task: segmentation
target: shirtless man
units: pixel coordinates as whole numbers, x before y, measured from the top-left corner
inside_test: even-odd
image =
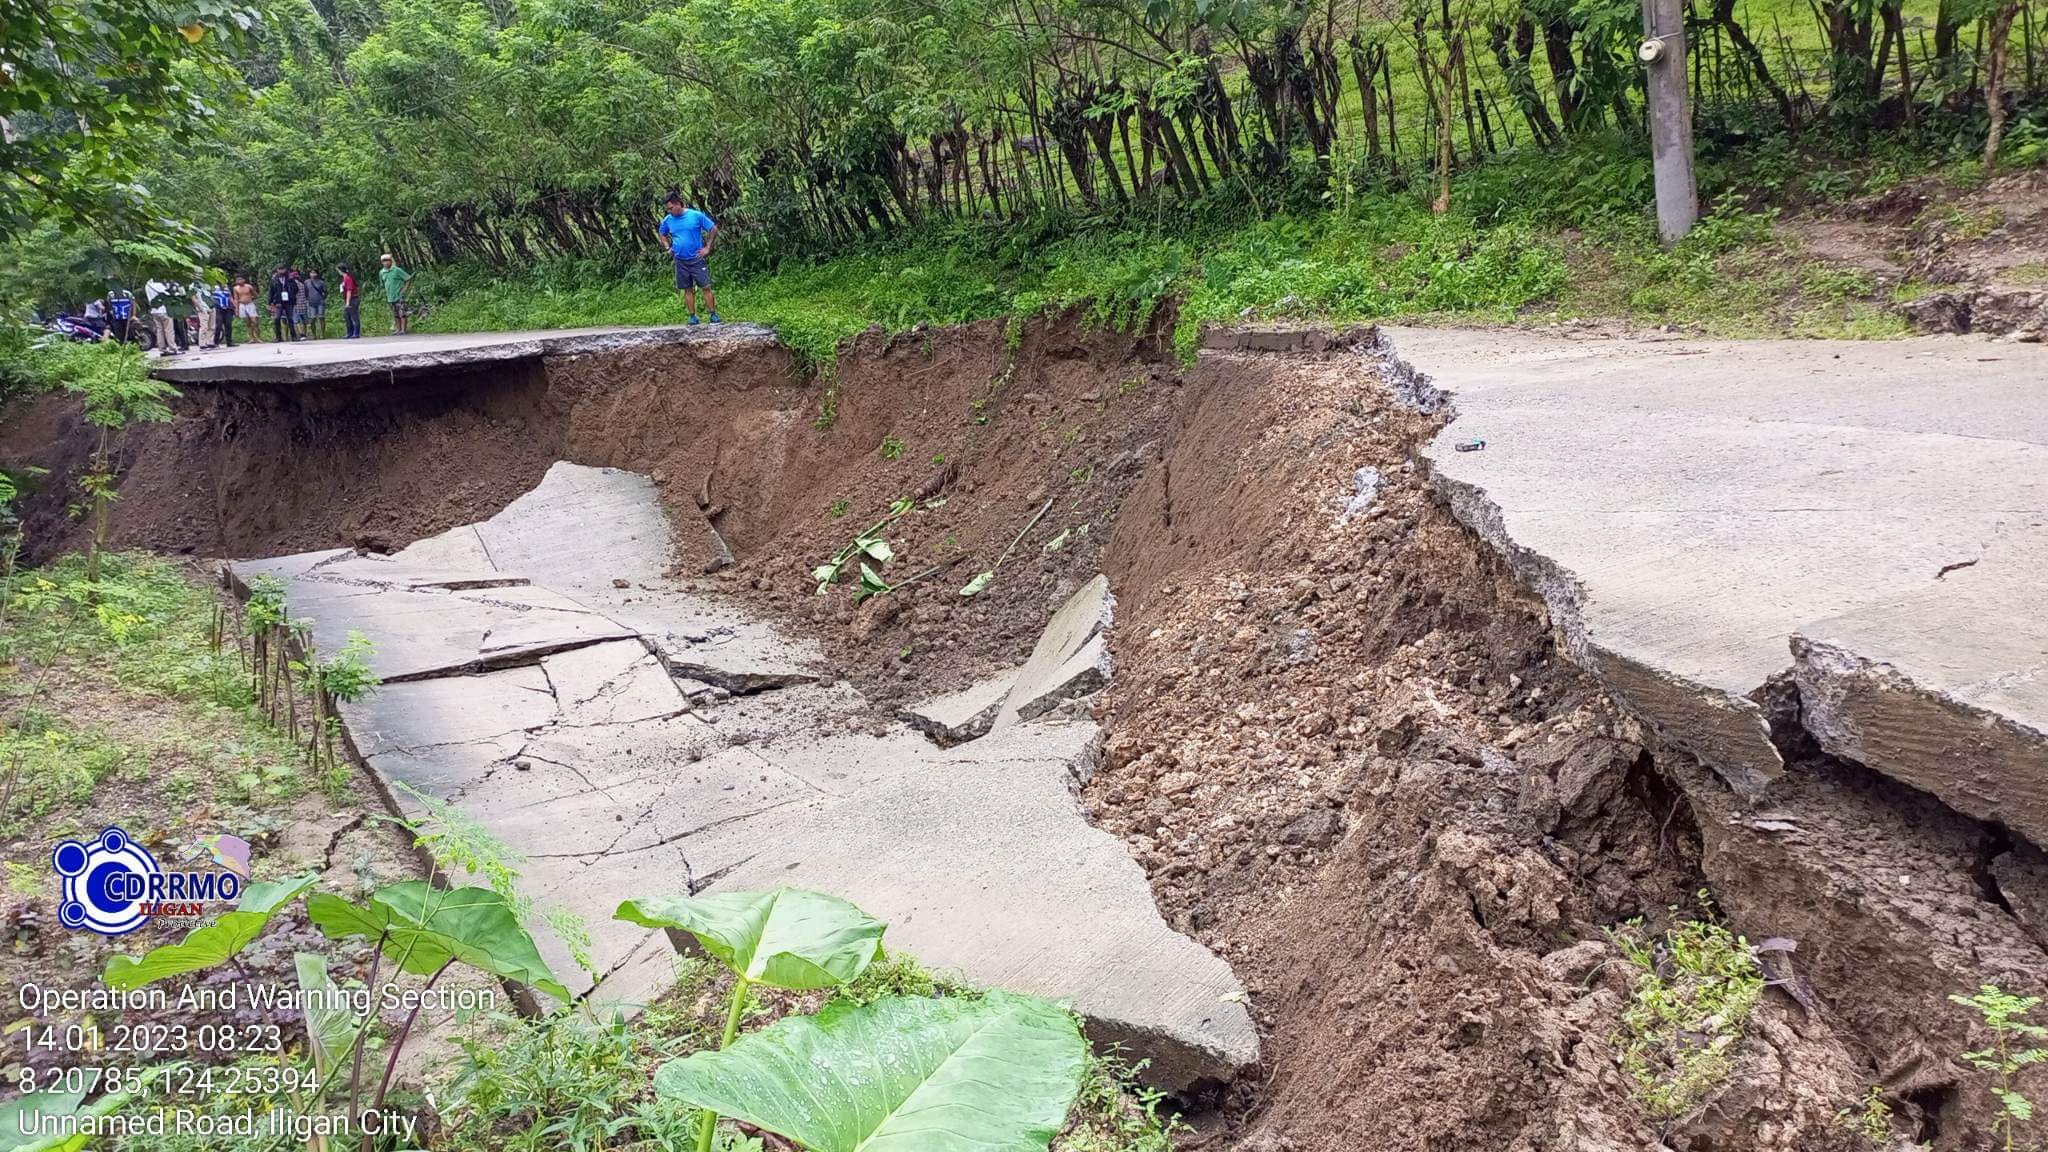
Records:
[[[255,288],[246,276],[238,276],[233,289],[233,300],[236,313],[243,321],[248,339],[251,343],[260,342],[260,328]]]

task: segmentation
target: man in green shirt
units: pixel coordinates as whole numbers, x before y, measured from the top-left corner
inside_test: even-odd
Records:
[[[397,265],[390,254],[383,254],[381,258],[380,279],[392,311],[394,334],[407,334],[407,318],[405,308],[405,292],[412,274]]]

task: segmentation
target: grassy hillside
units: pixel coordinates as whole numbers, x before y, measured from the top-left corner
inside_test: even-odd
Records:
[[[735,273],[714,256],[724,318],[770,323],[815,363],[830,364],[836,343],[873,324],[895,329],[1086,305],[1099,323],[1125,325],[1141,321],[1167,296],[1180,297],[1178,342],[1190,350],[1198,325],[1249,316],[1341,322],[1440,318],[1492,323],[1609,317],[1727,336],[1787,334],[1880,337],[1904,333],[1904,322],[1885,310],[1886,290],[1866,275],[1810,260],[1778,221],[1787,211],[1879,191],[1932,170],[1941,158],[1904,153],[1829,164],[1775,146],[1706,164],[1701,185],[1718,206],[1686,242],[1661,248],[1645,211],[1651,192],[1647,161],[1632,138],[1612,136],[1553,151],[1521,150],[1459,176],[1450,212],[1432,216],[1421,189],[1386,186],[1341,190],[1320,209],[1272,216],[1228,209],[1108,218],[1049,217],[1009,230],[948,225],[869,244],[822,263],[791,261],[770,269]],[[678,322],[683,314],[658,251],[622,274],[593,266],[557,265],[514,282],[460,270],[423,273],[422,290],[436,305],[427,327],[454,330]]]

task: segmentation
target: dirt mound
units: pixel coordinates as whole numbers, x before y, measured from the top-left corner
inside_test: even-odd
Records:
[[[645,472],[662,488],[678,529],[677,579],[742,597],[818,637],[837,669],[887,709],[1018,663],[1065,595],[1100,570],[1118,596],[1103,764],[1083,795],[1093,819],[1125,838],[1170,922],[1232,961],[1263,1033],[1268,1077],[1222,1094],[1228,1109],[1195,1140],[1247,1149],[1817,1149],[1871,1145],[1852,1123],[1870,1085],[1882,1088],[1896,1137],[1950,1150],[1985,1146],[1990,1097],[1955,1057],[1984,1036],[1946,996],[1988,982],[2033,993],[2048,979],[2048,869],[2036,847],[1782,736],[1791,770],[1756,810],[1681,753],[1660,747],[1560,653],[1544,609],[1435,497],[1411,454],[1442,420],[1397,404],[1370,354],[1210,352],[1188,373],[1170,364],[1161,334],[1092,334],[1070,320],[864,337],[847,350],[830,390],[795,378],[781,353],[712,345],[646,349],[399,389],[195,392],[174,424],[137,433],[125,446],[116,538],[163,549],[247,555],[352,543],[383,549],[495,512],[559,459]],[[1705,1104],[1671,1120],[1649,1117],[1616,1060],[1635,973],[1608,933],[1636,916],[1650,934],[1701,911],[1701,888],[1748,939],[1789,938],[1796,975],[1767,989]],[[60,505],[84,435],[62,403],[47,400],[0,430],[0,462],[35,455],[55,469],[31,510],[44,552],[72,532]],[[906,498],[913,508],[888,524],[886,580],[924,579],[856,606],[848,581],[817,597],[810,572]],[[958,594],[1015,539],[1016,547],[984,594]]]
[[[1241,1098],[1240,1148],[1813,1148],[1873,1146],[1851,1122],[1871,1084],[1884,1089],[1894,1135],[1953,1149],[1983,1146],[1991,1111],[1954,1057],[1983,1038],[1947,996],[1989,982],[2039,992],[2048,961],[2016,908],[2039,907],[2037,857],[2006,833],[1784,737],[1796,771],[1758,813],[1681,752],[1660,747],[1558,651],[1543,607],[1441,505],[1408,457],[1437,421],[1392,404],[1375,365],[1359,359],[1210,355],[1192,375],[1184,420],[1126,507],[1108,558],[1123,609],[1114,638],[1119,673],[1105,703],[1106,761],[1086,793],[1095,818],[1129,840],[1170,920],[1231,960],[1252,993],[1272,1079]],[[1607,937],[1621,921],[1698,915],[1702,887],[1748,940],[1790,939],[1793,986],[1767,993],[1706,1104],[1674,1120],[1653,1120],[1615,1064],[1633,974]]]
[[[801,437],[780,485],[758,485],[783,494],[766,516],[727,513],[738,523],[726,534],[742,561],[717,576],[722,585],[803,622],[824,638],[828,656],[878,702],[901,703],[957,689],[974,678],[1022,663],[1054,608],[1103,567],[1102,554],[1130,489],[1158,458],[1165,432],[1183,400],[1180,377],[1164,357],[1165,341],[1087,332],[1070,323],[1030,329],[1012,346],[999,323],[888,338],[877,333],[857,343],[843,363],[831,432]],[[900,592],[855,605],[852,566],[843,585],[817,597],[811,571],[889,513],[893,501],[909,498],[916,505],[883,533],[896,555],[884,574],[892,582],[924,576]],[[731,467],[743,480],[714,483],[713,500],[747,501],[746,463],[721,457],[719,478]],[[959,590],[1009,552],[987,590],[970,599]]]
[[[1781,226],[1814,261],[1853,271],[1894,296],[1894,307],[1921,333],[1975,333],[2036,342],[2048,338],[2048,175],[2025,171],[2006,174],[1979,186],[1962,188],[1932,177],[1903,183],[1833,208],[1817,207],[1812,215],[1785,220]]]

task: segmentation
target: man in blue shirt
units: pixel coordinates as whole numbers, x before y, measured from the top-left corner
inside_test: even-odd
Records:
[[[699,324],[696,295],[701,287],[710,322],[720,323],[706,260],[717,230],[715,222],[704,212],[688,207],[679,191],[671,190],[666,199],[667,213],[658,226],[658,234],[667,241],[674,261],[676,290],[684,294],[689,311],[687,324]]]

